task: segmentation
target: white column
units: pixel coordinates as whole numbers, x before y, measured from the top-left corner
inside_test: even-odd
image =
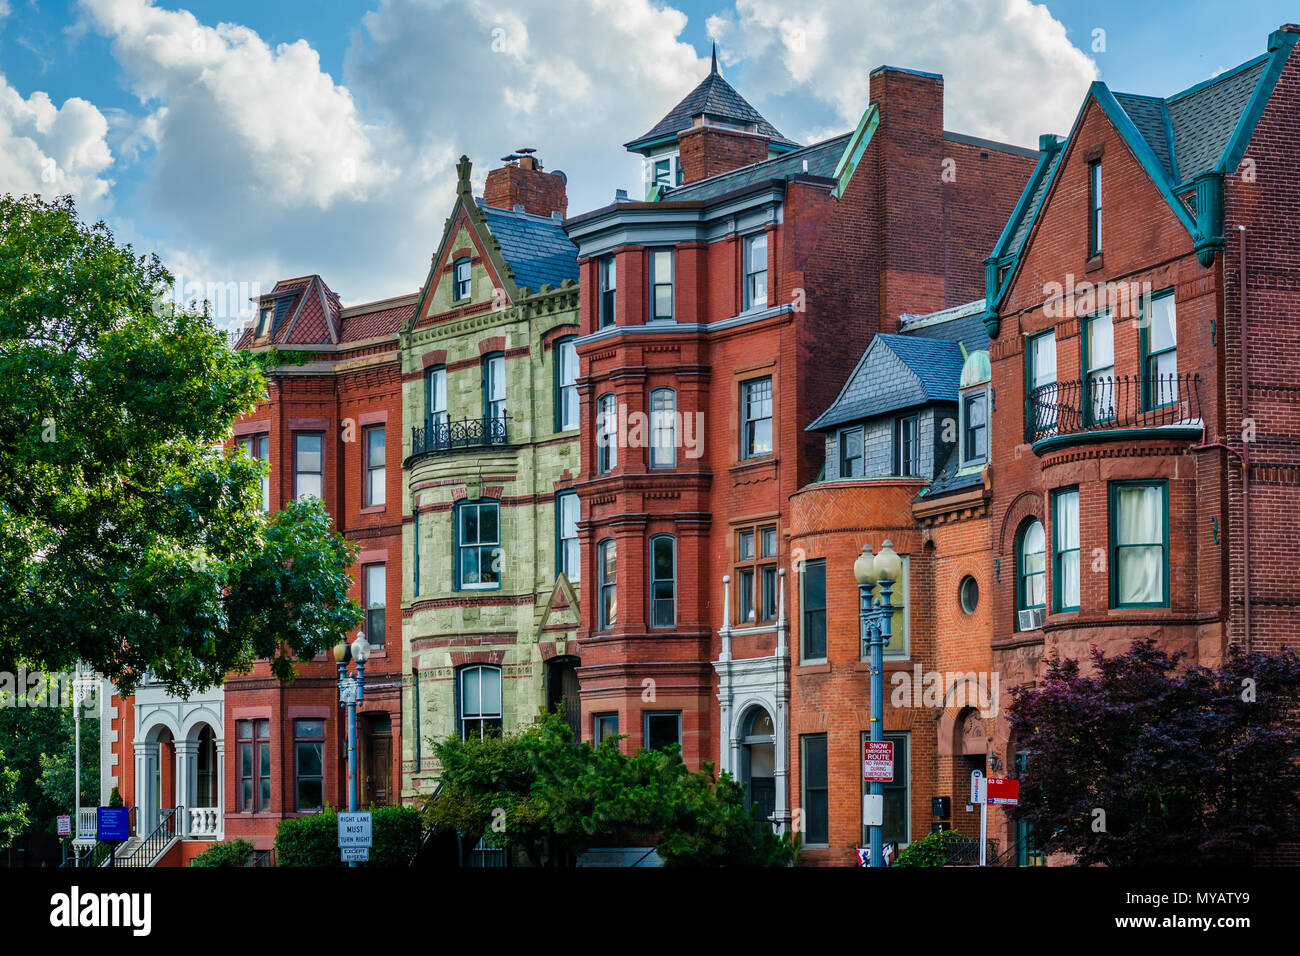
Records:
[[[776,657],[774,731],[774,777],[775,795],[774,816],[777,832],[786,833],[790,819],[788,796],[788,752],[789,748],[787,667],[789,658],[785,596],[785,569],[778,570],[778,609]]]
[[[220,840],[224,839],[224,796],[225,792],[224,753],[224,740],[222,735],[218,733],[215,743],[216,775],[216,791],[213,803],[216,809],[216,839]]]
[[[197,748],[197,742],[179,739],[174,742],[176,768],[175,805],[178,809],[175,832],[183,838],[190,836],[190,810],[193,803]]]
[[[731,662],[730,593],[730,575],[723,575],[723,625],[719,632],[722,644],[717,668],[719,672],[719,690],[718,695],[720,712],[719,760],[720,770],[735,774],[736,770],[731,722],[732,696],[730,676]]]

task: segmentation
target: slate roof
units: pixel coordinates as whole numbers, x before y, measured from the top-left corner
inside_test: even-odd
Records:
[[[799,144],[786,138],[755,109],[718,73],[718,72],[714,70],[651,129],[641,136],[625,144],[626,149],[635,150],[651,141],[665,137],[674,137],[682,131],[694,127],[694,117],[702,115],[743,126],[754,125],[757,132],[768,137],[772,142],[794,146]]]
[[[773,158],[723,173],[682,186],[661,191],[660,201],[697,201],[711,199],[760,182],[785,179],[791,176],[802,175],[831,178],[852,134],[846,133],[821,142],[797,149]],[[804,161],[808,163],[807,171],[802,170]]]
[[[333,292],[319,275],[277,281],[270,292],[262,297],[257,306],[273,305],[271,345],[328,345],[398,334],[402,321],[414,311],[414,304],[391,299],[349,308],[346,318],[339,296]],[[251,347],[256,317],[235,341],[234,349]]]
[[[947,493],[982,485],[983,481],[982,467],[963,474],[958,474],[960,466],[960,443],[953,446],[941,470],[932,482],[917,495],[917,499],[931,499]]]
[[[559,287],[566,279],[576,282],[578,278],[577,249],[564,231],[560,220],[486,206],[479,200],[479,206],[488,227],[499,243],[502,256],[510,270],[517,286],[538,290],[544,283]]]

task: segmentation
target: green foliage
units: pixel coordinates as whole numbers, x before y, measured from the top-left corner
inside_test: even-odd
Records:
[[[119,787],[115,785],[112,789],[108,803],[108,807],[121,808],[125,806],[123,798],[120,792]]]
[[[228,672],[247,670],[256,659],[271,657],[277,678],[292,679],[294,659],[315,656],[361,622],[360,609],[347,596],[353,550],[335,533],[320,501],[294,501],[269,518],[260,511],[260,463],[224,449],[233,421],[265,397],[264,359],[231,350],[207,314],[157,305],[171,278],[156,257],[137,257],[129,246],[119,247],[105,224],[81,224],[71,200],[4,196],[0,198],[0,473],[6,476],[0,487],[0,657],[63,672],[82,659],[130,694],[140,674],[149,669],[176,695],[216,685]]]
[[[74,806],[75,722],[72,708],[55,706],[14,706],[13,700],[0,707],[0,737],[5,753],[0,759],[0,771],[9,770],[16,774],[16,801],[26,805],[29,825],[54,833],[57,815],[71,813]],[[97,806],[99,790],[99,721],[93,712],[83,712],[81,742],[81,797],[83,806]],[[15,671],[14,665],[0,656],[0,671]],[[25,688],[18,696],[25,696],[24,704],[34,703]]]
[[[654,843],[667,866],[785,865],[792,859],[793,845],[769,833],[760,833],[744,804],[742,787],[727,774],[715,779],[712,764],[692,774],[675,751],[639,751],[631,756],[621,753],[612,737],[595,748],[574,742],[568,724],[557,714],[548,714],[531,726],[509,736],[462,740],[455,736],[433,744],[442,769],[442,790],[424,804],[425,821],[432,827],[450,829],[493,846],[511,845],[523,851],[534,865],[572,862],[591,846]]]
[[[337,844],[338,826],[337,811],[328,807],[324,812],[303,817],[284,819],[279,825],[275,841],[276,864],[283,867],[330,867],[343,866]],[[369,852],[369,861],[359,865],[377,867],[408,867],[420,847],[423,835],[423,826],[420,813],[411,807],[393,806],[372,809],[372,846]]]
[[[959,844],[965,839],[958,832],[951,830],[944,830],[929,834],[910,844],[898,853],[891,865],[897,867],[939,867],[944,866],[955,844]]]
[[[197,867],[244,867],[254,850],[253,844],[247,840],[239,838],[234,840],[214,843],[191,860],[188,866]]]
[[[6,767],[4,751],[0,750],[0,850],[8,848],[17,836],[23,832],[28,825],[28,806],[18,800],[18,787],[19,777],[17,771]]]

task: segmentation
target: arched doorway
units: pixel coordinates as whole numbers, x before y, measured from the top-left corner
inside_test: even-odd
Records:
[[[136,748],[138,764],[137,832],[141,835],[147,835],[156,827],[164,810],[172,808],[176,805],[176,752],[175,739],[171,729],[163,724],[156,724],[146,733],[144,743]]]
[[[581,707],[577,669],[580,662],[577,657],[568,655],[551,658],[546,665],[546,687],[547,697],[546,708],[548,712],[555,712],[557,707],[563,706],[563,714],[573,733],[575,741],[581,740]]]
[[[775,764],[775,731],[773,719],[766,709],[756,705],[747,712],[741,724],[740,771],[740,780],[744,784],[746,804],[759,826],[769,826],[776,807]]]

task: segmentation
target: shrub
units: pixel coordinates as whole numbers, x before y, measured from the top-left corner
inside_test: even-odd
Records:
[[[337,811],[328,807],[323,813],[283,820],[279,825],[275,842],[277,865],[287,867],[334,867],[343,865],[337,843]],[[421,846],[423,827],[419,812],[409,807],[396,806],[377,808],[372,811],[372,845],[366,865],[380,867],[407,867]]]
[[[193,858],[189,865],[197,867],[244,867],[254,850],[253,844],[246,839],[238,838],[234,840],[215,843]]]
[[[108,806],[114,808],[123,808],[125,804],[120,792],[119,788],[115,785],[112,789],[109,800]]]
[[[910,844],[900,852],[893,862],[891,866],[916,867],[943,867],[954,844],[962,842],[964,838],[955,830],[944,830],[929,834],[923,838]]]

